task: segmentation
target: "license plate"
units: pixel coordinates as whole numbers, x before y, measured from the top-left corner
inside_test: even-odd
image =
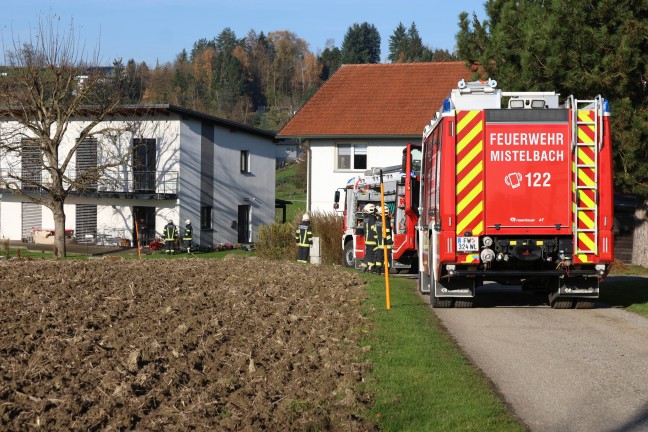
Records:
[[[459,253],[470,252],[474,252],[478,251],[478,237],[474,236],[470,237],[457,237],[457,252]]]

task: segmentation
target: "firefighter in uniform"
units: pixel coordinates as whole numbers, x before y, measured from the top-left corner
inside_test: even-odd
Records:
[[[296,242],[298,246],[298,256],[297,261],[303,263],[307,263],[309,259],[310,246],[313,244],[312,236],[312,232],[310,223],[310,219],[308,213],[305,213],[302,218],[302,220],[298,226],[296,232]]]
[[[186,221],[182,239],[183,243],[183,247],[186,249],[187,253],[191,253],[191,249],[193,232],[191,222],[188,218]]]
[[[165,243],[165,254],[175,254],[175,242],[178,237],[178,230],[172,220],[168,220],[167,224],[164,228],[163,232]]]
[[[375,259],[376,273],[383,273],[384,253],[385,246],[387,251],[387,258],[388,268],[391,261],[391,253],[393,245],[393,242],[391,226],[391,219],[389,215],[389,208],[385,206],[383,207],[378,207],[378,214],[376,218],[375,230],[376,234]],[[385,237],[383,237],[382,220],[382,216],[383,212],[385,216]]]
[[[363,272],[369,271],[373,273],[375,264],[374,253],[376,242],[374,227],[376,222],[375,213],[376,208],[374,204],[368,204],[363,208],[364,214],[364,218],[363,225],[364,229],[365,251],[365,256],[364,261],[361,265]]]

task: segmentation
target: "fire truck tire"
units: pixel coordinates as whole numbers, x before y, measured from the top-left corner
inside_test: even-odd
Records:
[[[434,296],[433,291],[432,291],[430,295],[430,301],[433,308],[452,308],[453,306],[453,298],[447,297],[442,298]]]
[[[455,299],[455,303],[454,304],[455,308],[472,308],[474,305],[474,300],[473,296],[468,298],[459,298]]]
[[[558,297],[551,301],[551,307],[554,309],[570,309],[572,308],[574,304],[574,300],[573,298],[565,297]]]
[[[590,299],[580,298],[582,299],[576,299],[575,304],[575,308],[578,309],[590,309],[594,308],[594,301]]]
[[[353,242],[350,241],[345,244],[344,249],[343,256],[344,266],[346,267],[353,268],[354,266],[354,253]]]

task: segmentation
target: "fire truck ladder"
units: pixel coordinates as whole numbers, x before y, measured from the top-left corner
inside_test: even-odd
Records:
[[[602,145],[602,125],[603,117],[602,113],[603,101],[600,95],[593,100],[571,100],[572,104],[573,128],[572,149],[574,156],[573,184],[574,188],[574,243],[575,253],[582,262],[591,262],[590,257],[598,254],[598,194],[597,190],[598,178],[598,154]]]

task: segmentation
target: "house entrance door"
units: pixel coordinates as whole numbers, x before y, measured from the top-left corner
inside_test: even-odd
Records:
[[[245,243],[252,243],[251,232],[251,205],[238,205],[238,243],[244,244]]]
[[[144,246],[155,240],[155,207],[133,207],[133,225],[132,229],[133,235],[133,240],[134,244],[137,244],[137,238],[135,234],[137,231],[141,246]],[[138,224],[134,224],[136,220]]]

